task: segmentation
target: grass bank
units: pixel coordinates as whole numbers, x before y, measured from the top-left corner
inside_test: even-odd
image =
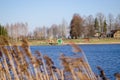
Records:
[[[65,45],[70,43],[71,42],[75,43],[76,44],[120,44],[120,39],[108,38],[102,38],[100,39],[96,38],[93,38],[89,39],[63,39],[63,44]],[[49,44],[48,40],[28,40],[29,44],[34,46],[35,45],[49,45]],[[12,43],[20,45],[21,43],[21,41],[17,41],[19,42],[14,42]],[[57,43],[57,40],[54,40],[54,43]]]
[[[64,40],[64,43],[75,42],[73,43],[80,44],[120,44],[120,39],[108,38],[102,38],[100,39],[96,38],[92,38],[90,39],[70,39]]]

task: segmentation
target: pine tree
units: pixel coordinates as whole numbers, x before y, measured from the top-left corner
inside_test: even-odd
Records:
[[[0,36],[8,36],[7,30],[3,27],[5,26],[0,25]]]
[[[95,18],[95,20],[94,27],[96,32],[99,32],[99,24],[97,18]]]
[[[103,31],[106,35],[107,28],[107,24],[105,19],[104,21]]]

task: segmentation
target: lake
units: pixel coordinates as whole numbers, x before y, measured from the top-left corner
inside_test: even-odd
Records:
[[[111,80],[115,80],[114,75],[114,73],[119,72],[120,72],[120,44],[99,44],[89,45],[91,44],[87,45],[88,44],[84,45],[79,45],[83,51],[84,51],[86,55],[90,65],[93,71],[97,74],[99,74],[99,72],[96,67],[96,66],[100,66],[105,72],[106,76]],[[31,49],[34,54],[34,51],[39,50],[43,55],[47,55],[51,57],[55,64],[55,66],[59,67],[60,68],[61,68],[59,58],[60,54],[64,53],[65,55],[70,56],[74,56],[74,53],[72,51],[72,47],[68,45],[63,45],[65,46],[60,45],[62,46],[31,46]]]

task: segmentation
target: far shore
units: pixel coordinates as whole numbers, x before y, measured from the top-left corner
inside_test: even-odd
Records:
[[[67,45],[71,43],[71,42],[79,45],[93,44],[120,44],[120,39],[108,38],[104,38],[102,39],[89,39],[89,41],[88,41],[85,39],[63,39],[63,44],[60,45]],[[31,46],[32,45],[50,45],[46,40],[42,40],[34,41],[35,40],[29,42]],[[57,45],[57,42],[55,42],[56,44],[54,45]]]
[[[104,43],[76,43],[74,44],[81,45],[91,45],[104,44],[120,44],[120,42],[108,42]],[[65,43],[62,45],[69,45],[71,43]]]
[[[85,39],[63,39],[63,43],[59,45],[69,45],[71,42],[78,45],[83,45],[92,44],[90,45],[95,44],[120,44],[120,39],[109,38],[97,39],[96,38],[94,39],[95,38],[87,40]],[[46,45],[51,45],[48,41],[49,40],[28,40],[29,45],[32,46]],[[12,42],[13,46],[14,44],[21,45],[21,41],[17,41],[19,42]],[[58,45],[56,40],[54,38],[54,41],[52,45],[57,45]]]
[[[105,42],[107,43],[74,43],[79,45],[82,44],[84,45],[89,44],[120,44],[120,42],[115,42],[109,43]]]

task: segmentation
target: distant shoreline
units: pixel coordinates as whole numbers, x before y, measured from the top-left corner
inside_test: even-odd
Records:
[[[106,38],[102,39],[89,39],[89,41],[87,41],[84,39],[63,39],[63,44],[60,45],[69,45],[71,42],[78,45],[83,45],[92,44],[90,45],[95,44],[120,44],[120,39],[116,39],[112,38],[108,39],[109,38]],[[46,45],[58,45],[57,42],[53,42],[53,44],[51,44],[47,41],[49,40],[28,40],[29,45],[32,46]],[[12,45],[16,44],[17,45],[21,45],[22,42],[20,41],[16,42],[13,42]],[[55,40],[54,39],[54,41],[55,41]]]
[[[107,43],[76,43],[74,44],[81,45],[91,45],[104,44],[120,44],[120,42],[115,42],[109,43],[105,42]],[[62,44],[65,45],[69,45],[71,43],[64,43],[66,44]]]

